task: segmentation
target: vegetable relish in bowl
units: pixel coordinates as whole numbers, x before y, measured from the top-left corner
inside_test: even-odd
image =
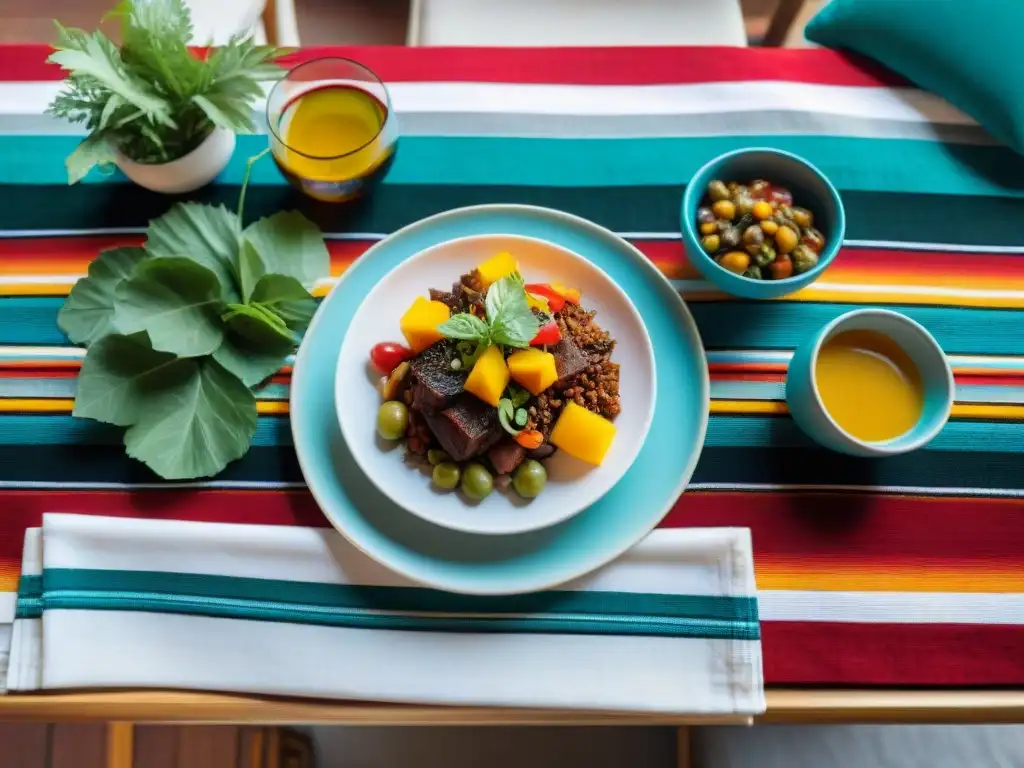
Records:
[[[541,495],[548,481],[546,463],[558,450],[585,464],[601,465],[613,443],[617,431],[613,421],[620,413],[620,366],[611,360],[616,342],[585,307],[580,290],[559,283],[527,282],[514,255],[504,251],[483,261],[445,289],[429,289],[428,297],[417,296],[398,322],[406,344],[383,340],[370,349],[370,363],[381,376],[379,387],[382,400],[377,414],[376,431],[383,441],[403,441],[412,461],[430,464],[431,483],[438,492],[457,490],[469,501],[480,502],[501,486],[525,501]]]

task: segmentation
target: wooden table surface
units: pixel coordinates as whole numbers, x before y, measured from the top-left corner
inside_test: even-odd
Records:
[[[122,692],[45,694],[0,696],[0,721],[115,721],[185,723],[332,724],[367,725],[693,725],[744,722],[739,718],[698,718],[648,714],[490,708],[446,707],[304,700],[170,691],[126,691]],[[795,689],[770,689],[767,694],[768,712],[755,721],[767,723],[1024,723],[1024,691],[799,690]]]

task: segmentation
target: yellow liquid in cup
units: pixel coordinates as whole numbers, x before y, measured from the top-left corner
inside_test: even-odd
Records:
[[[914,428],[923,413],[924,389],[919,371],[907,353],[890,338],[878,332],[855,330],[840,333],[824,343],[819,352],[815,370],[818,392],[827,412],[840,427],[855,438],[867,442],[879,442],[899,437]]]
[[[364,185],[378,171],[386,170],[385,165],[393,155],[394,145],[382,132],[388,113],[386,107],[370,93],[355,87],[343,86],[328,86],[303,93],[284,109],[280,123],[285,147],[275,146],[274,157],[281,171],[291,181],[315,198],[334,202],[358,196]]]

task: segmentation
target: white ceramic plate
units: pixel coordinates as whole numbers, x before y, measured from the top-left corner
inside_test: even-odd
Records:
[[[595,502],[611,489],[632,465],[648,432],[655,407],[656,377],[653,349],[645,325],[631,301],[602,270],[574,252],[542,240],[514,235],[481,235],[455,239],[424,250],[397,266],[372,289],[355,313],[341,346],[335,377],[335,407],[343,436],[361,470],[382,492],[403,508],[434,524],[470,533],[509,534],[538,529],[564,521]],[[375,385],[379,377],[368,364],[370,348],[380,341],[404,341],[399,329],[400,317],[417,296],[426,296],[429,288],[446,289],[462,275],[502,250],[514,255],[527,282],[561,282],[582,290],[584,308],[597,311],[597,321],[617,342],[612,360],[621,364],[620,394],[623,410],[616,420],[617,435],[602,465],[594,468],[560,451],[544,462],[550,478],[542,495],[527,503],[512,491],[494,492],[480,503],[469,502],[460,492],[441,492],[431,484],[429,473],[405,463],[403,443],[388,443],[377,438],[374,425],[381,400]]]

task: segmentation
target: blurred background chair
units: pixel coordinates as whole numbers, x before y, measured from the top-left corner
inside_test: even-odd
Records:
[[[233,35],[242,33],[251,35],[260,44],[270,43],[279,46],[298,46],[300,42],[296,18],[294,0],[184,0],[191,13],[195,31],[193,41],[200,45],[211,42],[215,45],[223,44]]]
[[[747,46],[747,39],[739,0],[411,0],[407,44],[417,46],[451,46],[470,45],[493,46],[710,45]]]

